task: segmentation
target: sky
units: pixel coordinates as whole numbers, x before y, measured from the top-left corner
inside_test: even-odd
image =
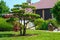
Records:
[[[26,0],[3,0],[7,3],[6,4],[10,9],[14,7],[12,6],[15,4],[20,4],[24,2],[26,2]],[[32,4],[33,3],[40,1],[41,0],[31,0]]]

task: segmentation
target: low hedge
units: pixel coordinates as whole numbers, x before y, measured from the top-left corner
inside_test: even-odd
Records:
[[[35,26],[36,30],[48,30],[48,25],[50,22],[53,26],[54,27],[60,27],[60,26],[57,22],[56,19],[45,20],[38,18],[40,19],[36,19],[34,22],[34,23],[36,27]]]
[[[4,18],[0,18],[0,31],[9,31],[13,30],[13,25],[7,22],[6,21]]]

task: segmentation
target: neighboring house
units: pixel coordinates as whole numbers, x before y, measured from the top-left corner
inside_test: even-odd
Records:
[[[29,20],[25,20],[25,25],[27,29],[31,29],[35,30],[35,27],[33,26],[35,26],[33,22],[29,22]],[[22,20],[22,25],[24,25],[24,20]],[[21,24],[21,19],[20,22]]]
[[[49,19],[53,18],[52,13],[51,15],[50,9],[54,7],[55,3],[58,1],[56,0],[40,0],[39,2],[33,3],[31,5],[36,7],[36,13],[40,15],[42,18],[46,20]]]
[[[6,14],[1,14],[3,18],[9,18],[14,15],[12,14],[14,13],[8,13]]]

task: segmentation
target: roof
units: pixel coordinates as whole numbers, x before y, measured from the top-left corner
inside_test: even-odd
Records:
[[[40,0],[39,2],[33,3],[31,5],[36,7],[36,9],[41,9],[52,8],[55,4],[57,1],[58,0]]]

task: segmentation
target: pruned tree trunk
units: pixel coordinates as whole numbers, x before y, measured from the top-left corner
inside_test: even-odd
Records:
[[[22,25],[20,25],[20,34],[22,37]],[[19,18],[19,22],[20,24],[20,20]],[[22,24],[22,20],[21,18],[21,22]]]
[[[20,27],[20,36],[22,36],[22,27]]]
[[[25,21],[25,17],[24,20],[24,25],[23,32],[23,36],[27,35],[26,34],[26,30]]]
[[[20,36],[22,36],[22,27],[20,27]]]

